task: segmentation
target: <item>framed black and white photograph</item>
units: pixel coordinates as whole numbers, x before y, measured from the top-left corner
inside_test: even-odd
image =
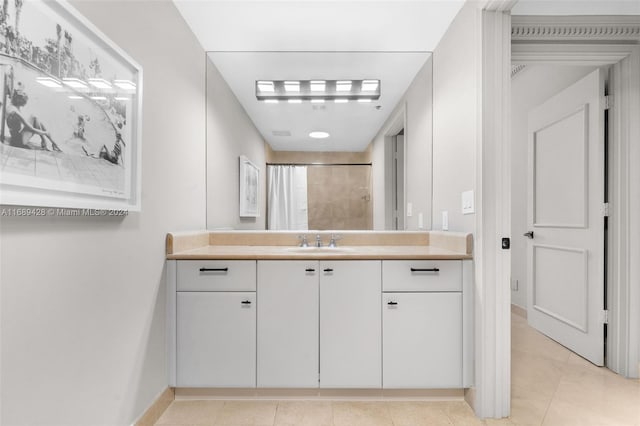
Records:
[[[239,191],[240,195],[239,202],[239,217],[259,217],[259,194],[258,190],[259,186],[259,168],[255,165],[245,156],[240,156],[240,169]]]
[[[140,210],[141,111],[142,87],[142,68],[66,2],[6,0],[0,6],[0,81],[1,85],[0,160],[0,204],[12,205]]]

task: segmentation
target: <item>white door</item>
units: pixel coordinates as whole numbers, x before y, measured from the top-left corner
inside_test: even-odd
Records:
[[[318,261],[258,261],[257,288],[257,296],[259,303],[257,317],[257,386],[271,388],[318,388],[319,348],[319,290]]]
[[[531,326],[597,365],[604,364],[604,327],[603,323],[604,291],[604,71],[596,70],[551,98],[529,113],[528,217],[529,235],[527,263],[529,283],[528,290],[528,321]]]
[[[370,261],[356,260],[354,261],[320,261],[321,280],[320,278],[320,386],[324,388],[381,388],[382,357],[381,336],[381,261]]]

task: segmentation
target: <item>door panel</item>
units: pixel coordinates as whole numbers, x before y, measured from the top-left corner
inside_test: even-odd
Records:
[[[604,328],[602,317],[604,306],[604,219],[602,214],[604,191],[604,71],[596,70],[532,110],[529,115],[528,222],[532,237],[528,243],[528,319],[530,325],[597,365],[604,364]]]

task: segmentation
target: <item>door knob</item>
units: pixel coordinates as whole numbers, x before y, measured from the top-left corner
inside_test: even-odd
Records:
[[[534,233],[533,231],[529,231],[523,234],[523,235],[529,238],[529,239],[533,239],[534,237]]]

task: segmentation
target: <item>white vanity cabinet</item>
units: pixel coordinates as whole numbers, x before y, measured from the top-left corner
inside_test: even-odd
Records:
[[[451,260],[441,261],[390,261],[382,261],[383,278],[382,316],[383,320],[383,388],[397,388],[463,388],[463,270],[462,261]]]
[[[177,387],[256,387],[256,261],[194,261],[184,260],[177,262],[177,274],[175,305],[175,370],[170,372]]]
[[[381,298],[381,260],[346,260],[342,261],[320,261],[320,388],[380,388],[382,383],[381,322],[380,302]]]
[[[318,388],[319,342],[319,261],[262,260],[257,262],[258,270],[258,295],[259,305],[257,323],[257,386],[268,388]]]

